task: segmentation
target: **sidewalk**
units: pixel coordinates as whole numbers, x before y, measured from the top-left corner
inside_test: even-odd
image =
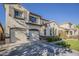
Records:
[[[15,43],[9,43],[4,45],[0,45],[0,53],[5,51],[8,50],[9,50],[17,46],[21,46],[20,45],[28,42],[17,42]]]

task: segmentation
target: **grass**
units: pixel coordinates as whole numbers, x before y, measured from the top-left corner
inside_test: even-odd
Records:
[[[64,41],[69,44],[70,44],[70,48],[75,50],[79,51],[79,40],[74,39],[70,40],[68,40],[68,39]]]

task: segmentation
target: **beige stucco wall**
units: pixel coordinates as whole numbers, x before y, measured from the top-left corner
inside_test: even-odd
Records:
[[[58,24],[54,21],[50,23],[50,27],[56,29],[56,35],[58,35],[58,31],[59,29]],[[53,33],[52,32],[52,34],[53,34]]]
[[[60,27],[61,27],[65,28],[70,29],[70,25],[67,23],[65,24],[60,25]]]
[[[26,29],[25,32],[26,32],[27,29],[25,21],[27,20],[27,18],[24,19],[16,19],[16,18],[14,18],[14,9],[16,9],[19,10],[23,12],[22,16],[24,18],[25,16],[28,17],[26,16],[28,14],[28,11],[26,9],[24,9],[25,8],[19,7],[19,5],[18,4],[5,4],[4,6],[5,6],[5,11],[7,12],[5,14],[6,14],[6,30],[5,30],[5,33],[7,34],[6,36],[10,37],[9,39],[11,41],[11,38],[14,36],[11,36],[12,35],[14,34],[15,36],[17,36],[18,38],[21,38],[21,40],[25,41],[25,39],[22,39],[22,36],[23,38],[26,38],[26,41],[27,41],[27,36],[24,36],[25,34],[21,34],[22,31],[20,31],[20,34],[18,34],[16,35],[15,33],[18,33],[18,30],[17,31],[14,30],[12,33],[10,32],[11,30],[10,28],[14,28],[17,27],[17,28],[23,28]],[[15,38],[12,39],[12,40],[15,40]],[[16,41],[17,41],[17,38]],[[11,37],[10,36],[11,36]]]

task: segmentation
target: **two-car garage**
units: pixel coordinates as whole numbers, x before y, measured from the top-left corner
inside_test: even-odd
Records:
[[[35,29],[29,29],[29,39],[27,39],[27,37],[26,30],[21,28],[14,28],[10,29],[10,33],[11,35],[10,38],[11,36],[10,42],[16,42],[17,41],[22,42],[35,41],[39,40],[39,30]]]

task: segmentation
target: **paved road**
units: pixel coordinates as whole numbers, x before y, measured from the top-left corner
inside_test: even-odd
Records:
[[[12,49],[7,51],[4,53],[0,54],[0,55],[11,56],[79,56],[79,53],[68,51],[65,50],[65,48],[52,44],[54,43],[41,42],[32,42],[32,44],[28,45],[27,43],[20,45],[22,46],[18,46],[14,48],[12,48]]]

